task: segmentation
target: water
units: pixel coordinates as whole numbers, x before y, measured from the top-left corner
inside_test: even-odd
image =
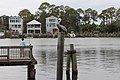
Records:
[[[74,44],[77,52],[78,73],[78,80],[119,80],[120,78],[120,39],[118,38],[66,38],[65,41],[65,50],[66,52],[69,48],[69,44]],[[56,70],[57,58],[56,60],[57,54],[57,46],[56,48],[57,42],[57,38],[43,38],[39,39],[25,39],[26,44],[32,43],[31,44],[33,45],[33,52],[34,56],[38,62],[39,63],[35,66],[37,71],[36,76],[36,80],[41,80],[39,79],[46,80],[56,80]],[[0,66],[0,80],[27,80],[27,66],[4,66]],[[19,39],[0,39],[0,46],[9,45],[19,45],[20,41]],[[66,78],[65,70],[66,64],[66,57],[64,54],[64,66],[63,71],[64,69],[63,80],[67,79]]]

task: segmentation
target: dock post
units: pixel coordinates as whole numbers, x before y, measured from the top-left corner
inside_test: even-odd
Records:
[[[64,32],[59,32],[58,34],[58,38],[57,51],[57,78],[55,79],[59,80],[63,80],[63,60],[64,46]]]
[[[7,49],[7,59],[9,62],[9,46]]]
[[[70,80],[70,59],[72,62],[72,80],[77,80],[77,73],[78,75],[77,65],[76,54],[76,50],[74,50],[74,45],[72,44],[70,44],[70,50],[68,50],[67,55],[67,60],[66,73],[66,77],[67,79],[65,80]]]
[[[28,67],[28,80],[35,80],[35,76],[36,72],[35,68],[33,64],[29,64]]]
[[[71,54],[67,54],[67,59],[66,72],[66,80],[70,80],[70,64]]]
[[[77,73],[78,75],[77,64],[76,55],[76,51],[74,49],[74,45],[72,44],[70,44],[70,48],[72,52],[73,50],[72,59],[72,80],[77,80]]]
[[[32,59],[31,63],[28,64],[28,80],[35,80],[36,69],[35,68],[35,64],[37,64],[37,62],[34,58],[32,53],[32,49],[33,47],[30,43],[29,48],[30,46],[30,56],[29,54],[31,61]]]

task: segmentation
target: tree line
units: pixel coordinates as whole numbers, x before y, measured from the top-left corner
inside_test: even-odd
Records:
[[[81,8],[75,9],[69,6],[66,6],[62,5],[58,6],[54,4],[51,4],[47,2],[44,2],[39,6],[37,11],[33,15],[28,9],[24,9],[19,12],[18,15],[23,18],[23,21],[24,33],[26,33],[26,23],[34,19],[40,22],[41,22],[42,26],[42,33],[46,33],[46,17],[52,16],[52,15],[54,16],[62,19],[61,24],[65,26],[67,28],[68,32],[74,31],[76,33],[81,33],[88,32],[95,33],[93,32],[107,33],[120,32],[120,8],[116,9],[117,8],[112,7],[102,10],[103,11],[101,13],[97,13],[99,12],[91,8],[84,10]],[[0,17],[0,31],[5,30],[9,29],[8,28],[9,23],[8,20],[9,17],[5,15],[1,16]]]

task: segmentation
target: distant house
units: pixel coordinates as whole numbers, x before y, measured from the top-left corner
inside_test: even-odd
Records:
[[[27,34],[41,34],[41,23],[35,20],[33,20],[27,23]]]
[[[57,24],[58,22],[58,18],[53,16],[49,16],[51,17],[47,17],[46,20],[46,32],[49,33],[56,34],[54,33],[58,32]]]
[[[23,19],[21,17],[17,16],[10,16],[9,19],[9,28],[11,31],[12,32],[18,32],[20,34],[24,33],[23,32]]]

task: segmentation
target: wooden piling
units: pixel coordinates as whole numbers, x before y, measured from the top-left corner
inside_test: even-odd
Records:
[[[67,54],[67,60],[66,73],[66,80],[70,80],[70,62],[71,54]]]
[[[59,32],[58,34],[58,38],[57,51],[57,76],[56,80],[62,80],[63,78],[63,60],[64,46],[64,32]]]
[[[72,59],[72,80],[77,80],[77,76],[78,72],[77,67],[76,54],[73,54]]]
[[[70,59],[72,62],[72,80],[77,80],[77,73],[78,75],[77,65],[76,54],[76,50],[74,50],[74,45],[72,44],[70,44],[70,50],[68,50],[67,55],[67,60],[66,73],[66,80],[70,80]]]
[[[36,72],[35,68],[33,64],[29,64],[28,67],[28,80],[35,80],[35,76]]]
[[[7,48],[7,56],[8,54],[7,59],[9,62],[9,48]]]
[[[35,68],[35,64],[37,64],[37,62],[34,58],[32,54],[32,50],[33,46],[32,45],[28,45],[30,46],[30,55],[29,55],[31,60],[33,61],[29,64],[28,65],[28,80],[35,80],[36,69]]]

